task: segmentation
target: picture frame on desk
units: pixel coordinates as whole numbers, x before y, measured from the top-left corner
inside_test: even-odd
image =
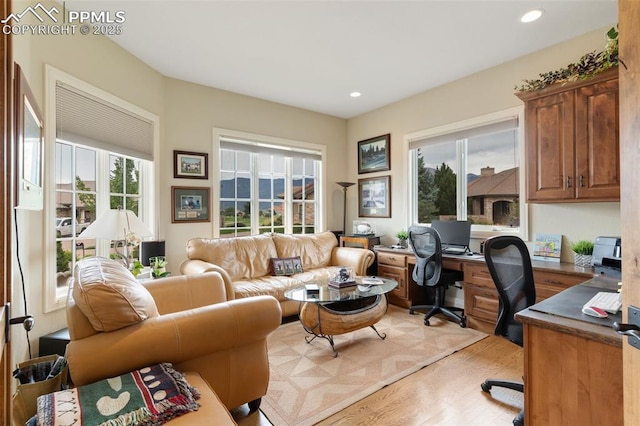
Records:
[[[562,236],[561,234],[552,234],[536,233],[534,242],[533,257],[534,260],[545,261],[559,263],[561,258]]]

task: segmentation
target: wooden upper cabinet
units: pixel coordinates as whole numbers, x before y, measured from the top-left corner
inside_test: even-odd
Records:
[[[525,102],[525,137],[527,173],[527,200],[531,202],[619,201],[620,196],[619,119],[618,75],[617,68],[602,73],[590,80],[551,86],[540,91],[516,94]]]

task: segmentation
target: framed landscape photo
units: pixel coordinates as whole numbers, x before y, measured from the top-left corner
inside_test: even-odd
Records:
[[[206,187],[187,187],[171,186],[172,210],[172,223],[183,223],[208,222],[211,220],[210,209],[210,190]]]
[[[183,151],[174,150],[174,178],[206,179],[208,179],[208,153],[202,153]]]
[[[390,134],[387,134],[358,142],[358,174],[382,171],[386,171],[390,170]]]
[[[359,206],[358,213],[360,217],[378,217],[391,218],[391,198],[390,175],[380,177],[363,179],[358,179],[358,194]]]

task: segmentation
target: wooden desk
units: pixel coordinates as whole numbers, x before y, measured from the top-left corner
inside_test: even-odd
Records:
[[[499,305],[497,291],[484,260],[483,256],[478,255],[474,256],[443,255],[443,267],[447,269],[464,271],[463,289],[464,295],[464,307],[468,326],[489,333],[493,333],[498,312]],[[398,281],[398,288],[390,293],[390,303],[407,308],[413,305],[426,303],[427,296],[425,290],[412,280],[412,274],[415,263],[415,257],[411,249],[394,249],[379,247],[375,249],[377,256],[377,274]],[[533,261],[537,301],[543,300],[567,288],[593,278],[593,269],[578,267],[572,264]]]
[[[373,250],[373,247],[380,244],[380,236],[370,235],[372,236],[366,236],[344,235],[340,235],[339,240],[339,246],[343,247],[347,244],[357,244],[361,246],[366,249]]]
[[[622,337],[608,327],[536,311],[530,308],[516,314],[516,318],[524,324],[525,394],[525,425],[623,425],[623,382],[622,359]],[[585,284],[601,286],[615,291],[617,280],[605,280],[598,277]]]

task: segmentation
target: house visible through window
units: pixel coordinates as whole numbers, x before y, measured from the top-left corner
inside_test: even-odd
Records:
[[[141,193],[140,176],[143,160],[123,156],[90,147],[86,147],[64,141],[57,141],[55,155],[56,267],[56,286],[66,288],[68,278],[73,270],[76,261],[85,257],[99,255],[107,257],[117,257],[115,243],[111,241],[102,251],[96,240],[77,239],[79,235],[106,209],[117,209],[119,206],[132,211],[138,216],[142,215],[141,206],[144,200]]]
[[[414,192],[412,198],[413,212],[412,223],[428,223],[436,219],[471,220],[474,231],[499,231],[520,232],[522,215],[521,200],[520,134],[518,114],[511,110],[504,113],[448,126],[444,129],[435,129],[408,136]]]
[[[267,232],[288,233],[314,233],[318,229],[319,205],[318,201],[320,168],[322,164],[320,153],[308,150],[274,144],[258,143],[247,140],[224,138],[220,139],[220,152],[219,177],[220,181],[219,202],[219,225],[218,229],[220,237],[231,237],[245,235],[254,235]]]

